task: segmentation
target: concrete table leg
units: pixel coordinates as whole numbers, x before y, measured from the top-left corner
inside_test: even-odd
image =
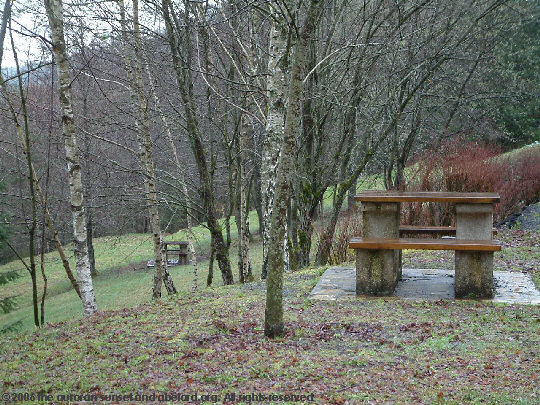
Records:
[[[356,291],[357,295],[365,294],[368,295],[391,295],[401,275],[400,254],[400,250],[370,250],[358,249],[356,252]],[[362,216],[362,233],[364,238],[399,238],[400,203],[382,203],[362,202],[361,206]]]
[[[493,252],[465,251],[455,251],[455,298],[489,298],[493,297]],[[492,240],[493,215],[493,209],[492,204],[456,204],[456,238],[470,240]]]

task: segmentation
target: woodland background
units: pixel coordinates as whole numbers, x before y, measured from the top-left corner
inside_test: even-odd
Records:
[[[498,191],[504,198],[496,213],[496,222],[539,198],[539,157],[535,147],[514,160],[497,157],[500,153],[539,141],[539,6],[536,2],[515,0],[420,1],[356,0],[295,1],[112,1],[88,2],[64,1],[61,17],[63,28],[74,119],[73,135],[80,163],[89,263],[95,276],[93,238],[134,233],[152,233],[156,267],[161,269],[159,251],[164,235],[200,225],[209,230],[210,244],[191,256],[217,262],[224,285],[267,276],[272,239],[272,209],[281,156],[290,156],[282,215],[274,215],[286,231],[272,240],[285,248],[284,270],[336,262],[336,229],[343,210],[352,210],[355,190],[366,187],[461,191]],[[70,192],[62,121],[65,116],[59,72],[53,62],[59,59],[44,6],[58,7],[62,2],[13,1],[4,1],[4,42],[0,112],[0,165],[2,229],[10,241],[2,244],[1,262],[25,257],[35,285],[40,263],[28,259],[72,242],[74,206]],[[448,208],[412,207],[406,214],[410,220],[448,225],[453,221]],[[250,228],[259,230],[263,244],[262,261],[254,271],[248,248],[256,237]],[[157,269],[152,295],[160,296],[162,276],[170,293],[175,286]],[[193,289],[198,285],[195,262]],[[231,258],[231,248],[237,249],[237,258]]]

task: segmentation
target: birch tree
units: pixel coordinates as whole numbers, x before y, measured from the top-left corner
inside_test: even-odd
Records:
[[[71,81],[64,33],[63,10],[62,0],[44,0],[51,35],[59,82],[58,90],[62,114],[63,135],[70,188],[70,198],[73,226],[73,232],[77,274],[84,314],[88,316],[94,314],[97,310],[97,306],[94,293],[87,247],[86,218],[84,206],[83,185],[75,132],[74,118],[71,94]]]
[[[301,99],[303,87],[303,75],[307,60],[307,50],[311,39],[316,29],[320,10],[322,4],[322,0],[311,0],[294,54],[294,59],[291,69],[291,74],[285,129],[278,166],[275,192],[272,213],[271,233],[269,251],[269,268],[268,272],[265,317],[265,335],[269,337],[282,336],[284,332],[283,315],[283,240],[285,236],[285,226],[288,202],[291,195],[291,187],[294,176],[294,157],[296,150],[296,144],[297,132],[301,122]]]
[[[265,137],[263,145],[261,168],[261,185],[263,225],[262,233],[263,237],[263,262],[261,276],[264,280],[267,276],[269,255],[270,235],[272,221],[272,213],[277,173],[277,169],[284,129],[287,97],[289,64],[288,27],[286,18],[278,9],[278,4],[270,2],[270,24],[267,90],[268,103],[266,120]]]

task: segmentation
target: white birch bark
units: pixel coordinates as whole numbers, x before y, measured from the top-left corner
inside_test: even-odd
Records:
[[[11,10],[11,0],[6,0],[3,13],[2,23],[0,27],[0,86],[3,93],[2,95],[6,101],[14,123],[16,128],[16,132],[20,142],[23,152],[28,150],[21,124],[18,119],[18,115],[11,100],[10,93],[4,80],[1,69],[3,53],[3,45],[6,31],[7,23]],[[73,274],[54,225],[54,223],[48,209],[47,202],[41,189],[33,163],[31,163],[31,170],[37,193],[44,211],[46,224],[52,236],[67,275],[67,276],[80,299],[81,297],[79,286]]]
[[[43,210],[45,217],[45,222],[53,239],[56,248],[58,252],[67,275],[78,296],[82,299],[79,285],[74,277],[70,266],[57,232],[55,226],[47,205],[47,201],[41,188],[41,187],[32,162],[32,171],[33,179]],[[18,122],[16,121],[17,131],[23,150],[27,150],[26,142],[22,133],[22,130]]]
[[[294,61],[292,66],[285,128],[280,155],[272,215],[272,224],[269,251],[269,260],[266,301],[265,316],[265,335],[269,337],[283,336],[284,332],[283,311],[283,239],[285,235],[285,229],[288,200],[291,194],[292,182],[294,178],[294,158],[296,151],[296,143],[297,133],[301,123],[301,99],[303,88],[303,74],[306,64],[308,43],[315,31],[322,0],[311,0],[304,25],[300,34],[294,57]]]
[[[86,226],[86,218],[83,200],[84,201],[81,169],[76,141],[71,92],[71,81],[64,34],[63,21],[63,7],[62,0],[46,0],[44,1],[50,28],[59,81],[59,96],[62,113],[63,133],[68,171],[68,177],[70,185],[70,198],[73,223],[74,246],[76,262],[76,269],[84,314],[88,316],[94,314],[97,309],[90,269],[90,264],[88,254]]]
[[[276,22],[283,18],[279,13],[273,10],[272,14],[269,43],[268,79],[267,84],[268,108],[266,124],[266,135],[263,146],[261,169],[261,190],[263,210],[263,260],[262,279],[266,278],[268,266],[268,251],[270,236],[272,212],[277,173],[277,167],[280,154],[280,149],[284,131],[288,82],[288,66],[287,31]]]

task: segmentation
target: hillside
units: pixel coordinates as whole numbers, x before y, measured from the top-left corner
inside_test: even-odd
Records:
[[[128,234],[118,236],[95,238],[94,243],[96,254],[96,267],[99,274],[93,281],[99,310],[118,309],[148,302],[151,298],[153,268],[146,268],[146,262],[153,257],[151,234]],[[80,301],[68,281],[56,250],[45,255],[45,267],[48,280],[48,287],[45,311],[47,322],[56,322],[79,318],[82,314]],[[9,293],[18,295],[18,309],[6,315],[0,315],[0,326],[19,320],[23,320],[23,329],[32,331],[31,281],[28,273],[17,260],[0,267],[1,271],[18,269],[22,277],[0,288],[9,289]],[[199,257],[199,286],[205,289],[208,272],[208,263],[210,248],[210,238],[208,232],[203,226],[194,228],[196,239],[196,250]],[[170,271],[179,294],[191,292],[192,276],[192,265],[170,267]],[[254,239],[252,259],[255,271],[259,272],[256,276],[260,278],[261,253],[257,235]],[[186,240],[185,231],[181,229],[178,233],[166,236],[165,240]],[[237,258],[237,248],[233,245],[230,251],[231,266],[236,269]],[[221,285],[221,275],[216,262],[214,269],[214,285]],[[73,248],[69,245],[64,248],[70,256],[70,264],[75,272]],[[43,285],[42,276],[38,276],[38,292],[41,299]],[[258,232],[254,211],[251,220],[253,233]],[[231,226],[231,235],[236,241],[236,226],[233,218]],[[40,257],[35,257],[38,264]],[[235,269],[234,276],[238,274]]]
[[[148,400],[191,401],[197,394],[202,403],[292,402],[302,395],[319,403],[395,402],[426,403],[440,401],[444,403],[534,403],[537,398],[540,321],[538,307],[494,304],[477,301],[416,301],[392,299],[353,299],[336,302],[311,301],[308,295],[326,268],[311,268],[285,276],[284,307],[287,332],[283,339],[269,340],[263,337],[265,283],[259,282],[223,287],[216,268],[214,288],[204,288],[208,261],[201,261],[200,292],[191,293],[191,270],[188,265],[170,268],[180,294],[155,302],[150,301],[152,270],[135,266],[138,261],[151,256],[151,247],[147,235],[128,235],[115,238],[99,238],[96,243],[101,272],[95,283],[100,312],[90,318],[80,318],[80,303],[73,291],[67,291],[62,270],[51,253],[50,289],[54,292],[47,302],[48,326],[32,332],[31,320],[24,321],[26,332],[1,336],[0,360],[4,394],[14,402],[33,403],[31,396],[24,400],[24,392],[46,402],[79,401],[111,402]],[[497,237],[503,242],[503,251],[495,255],[495,270],[530,272],[540,286],[540,232],[502,229]],[[406,251],[403,258],[405,267],[434,268],[452,268],[452,253],[442,251],[420,252]],[[252,252],[255,270],[260,267],[261,245],[255,234]],[[209,246],[204,230],[197,228],[200,254]],[[23,306],[14,314],[31,318],[30,306]],[[24,293],[29,280],[18,280],[13,287]],[[170,235],[167,240],[182,239],[183,235]],[[231,260],[234,267],[236,250],[232,247]],[[125,266],[126,259],[135,264]]]
[[[96,266],[99,274],[94,281],[94,287],[97,297],[99,310],[115,310],[150,302],[153,270],[146,267],[145,262],[153,256],[151,236],[147,234],[128,234],[116,236],[95,238]],[[53,323],[81,317],[80,301],[67,280],[64,270],[56,252],[45,254],[45,268],[48,280],[48,286],[46,304],[46,321]],[[534,239],[535,232],[518,234],[513,231],[504,231],[497,237],[505,243],[505,249],[495,254],[495,270],[522,270],[532,272],[536,284],[540,286],[540,268],[537,250],[531,251],[531,246],[538,247]],[[33,330],[31,299],[31,283],[29,275],[17,260],[0,267],[0,271],[15,269],[20,270],[21,278],[1,288],[9,289],[9,293],[18,295],[19,308],[8,314],[0,314],[0,328],[17,320],[23,320],[22,330]],[[405,254],[415,259],[406,265],[421,267],[440,268],[452,268],[453,258],[451,252],[433,252],[423,251]],[[194,227],[199,265],[199,287],[205,289],[206,283],[210,245],[210,238],[208,230],[202,226]],[[250,254],[255,278],[259,280],[262,261],[262,246],[258,229],[258,222],[255,211],[250,211],[250,218],[252,241],[250,248]],[[171,266],[171,274],[180,295],[190,294],[192,279],[192,266]],[[231,234],[233,242],[230,251],[231,266],[236,280],[238,272],[237,268],[236,225],[231,217]],[[383,188],[380,176],[368,176],[358,183],[358,191],[365,189]],[[540,150],[540,145],[534,144],[517,150],[502,154],[500,158],[519,159],[524,152]],[[325,212],[330,212],[332,204],[332,189],[328,189],[325,195],[324,205]],[[166,236],[165,240],[186,240],[185,230],[181,230],[177,233]],[[214,269],[213,286],[221,286],[221,275],[216,262]],[[73,248],[69,245],[64,248],[70,255],[70,262],[74,270]],[[38,292],[41,299],[43,281],[38,275]],[[313,241],[314,249],[316,248],[318,223]],[[414,170],[414,166],[407,169],[407,173]],[[39,256],[35,259],[39,264]]]
[[[153,248],[150,234],[128,234],[93,238],[98,275],[93,281],[99,310],[114,310],[149,302],[151,298],[153,268],[146,268],[146,262],[153,257]],[[46,322],[56,322],[80,318],[82,313],[79,299],[71,287],[56,251],[46,253],[44,262],[48,283],[46,306]],[[17,269],[22,277],[0,288],[9,289],[9,293],[18,295],[19,308],[8,314],[0,314],[0,328],[18,320],[23,320],[22,330],[33,330],[31,299],[31,277],[18,260],[0,266],[0,271]],[[195,245],[199,263],[199,288],[205,288],[210,254],[210,234],[204,226],[193,227],[196,240]],[[255,210],[250,212],[250,227],[252,238],[250,246],[250,256],[255,278],[260,279],[262,260],[262,247]],[[173,266],[169,268],[179,294],[191,293],[193,270],[191,265]],[[231,230],[232,244],[230,250],[230,259],[234,277],[238,280],[237,251],[237,229],[234,217],[231,217]],[[166,241],[187,240],[187,235],[185,229],[165,237]],[[371,176],[359,184],[359,188],[370,188],[378,184],[378,178]],[[215,262],[213,285],[218,286],[222,285],[220,270]],[[73,273],[75,271],[73,249],[71,245],[66,245],[64,250],[68,254]],[[324,203],[325,210],[330,210],[332,203],[332,190],[328,190],[325,196]],[[43,281],[38,273],[38,293],[41,300]],[[38,267],[40,258],[36,256]]]
[[[67,394],[78,395],[87,394],[86,399],[98,401],[141,398],[152,399],[151,394],[172,395],[202,395],[203,402],[246,403],[250,402],[293,403],[289,395],[312,395],[316,403],[402,402],[415,403],[533,403],[537,401],[540,318],[537,307],[487,304],[482,302],[414,301],[387,299],[357,299],[335,302],[310,301],[308,295],[323,269],[309,269],[286,277],[284,305],[287,332],[284,338],[273,340],[264,339],[262,328],[265,290],[261,282],[217,288],[190,295],[120,310],[100,312],[91,318],[57,324],[20,336],[3,338],[0,354],[3,391],[16,398],[17,393],[29,392],[51,401],[68,399]],[[238,395],[260,395],[243,399]],[[70,397],[76,401],[83,397]]]

